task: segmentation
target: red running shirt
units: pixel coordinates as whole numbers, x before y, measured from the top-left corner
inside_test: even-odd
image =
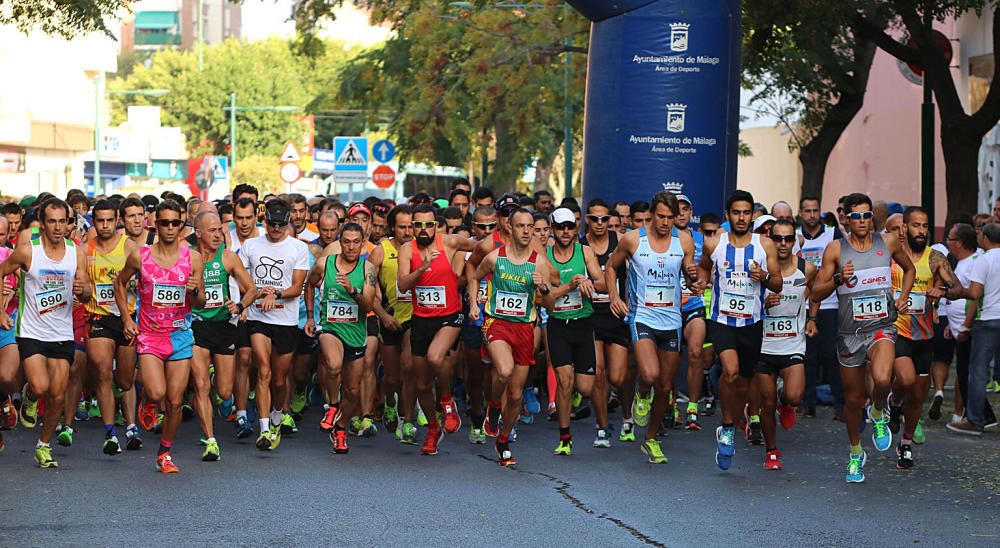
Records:
[[[447,316],[461,312],[461,302],[458,292],[458,282],[447,256],[441,235],[437,235],[434,244],[440,253],[432,262],[430,268],[421,275],[414,289],[414,315],[421,317],[440,317]],[[411,271],[416,271],[423,263],[416,240],[412,240]]]

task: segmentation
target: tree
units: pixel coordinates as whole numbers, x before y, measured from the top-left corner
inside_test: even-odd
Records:
[[[104,22],[116,18],[124,11],[130,10],[134,0],[6,0],[0,12],[0,25],[12,25],[25,34],[36,29],[48,34],[61,36],[68,39],[78,35],[93,32],[99,32],[114,37]]]
[[[574,75],[568,97],[563,82],[565,51],[586,52],[585,48],[565,46],[568,37],[571,44],[586,44],[590,23],[557,0],[530,3],[523,9],[499,9],[490,3],[478,2],[475,9],[451,9],[446,2],[424,2],[416,0],[370,0],[372,23],[390,25],[396,33],[386,43],[359,56],[343,69],[340,94],[372,117],[380,113],[389,117],[388,127],[406,160],[464,166],[469,160],[479,163],[482,155],[492,153],[490,185],[496,189],[512,189],[526,166],[537,160],[551,164],[562,144],[563,114],[567,99],[574,104],[573,134],[582,127],[585,56],[573,55]]]
[[[925,18],[940,22],[947,19],[971,15],[981,16],[986,10],[992,11],[993,66],[1000,66],[1000,14],[996,0],[881,0],[865,2],[854,11],[858,28],[880,48],[898,59],[921,67],[936,99],[941,125],[940,136],[945,163],[949,218],[974,214],[977,208],[978,188],[978,153],[983,138],[1000,120],[1000,78],[993,77],[982,107],[968,114],[963,105],[947,59],[925,23]],[[906,46],[906,39],[912,39],[913,47]],[[903,42],[896,38],[902,34]]]
[[[285,186],[280,177],[279,172],[281,165],[277,156],[252,155],[240,160],[236,165],[232,179],[232,186],[245,183],[256,186],[262,195],[269,193],[279,194],[285,191]]]
[[[857,29],[852,13],[826,0],[756,0],[743,3],[743,52],[744,86],[759,90],[754,99],[787,127],[791,136],[791,146],[798,149],[803,172],[802,195],[821,196],[828,159],[840,137],[863,106],[865,92],[876,48],[873,42]]]

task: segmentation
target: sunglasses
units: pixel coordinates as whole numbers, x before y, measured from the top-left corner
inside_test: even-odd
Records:
[[[267,221],[266,223],[270,226],[276,228],[283,228],[287,226],[289,222],[281,221]]]
[[[576,224],[567,222],[568,223],[562,223],[553,225],[553,228],[557,230],[572,230],[576,229]]]
[[[347,218],[345,217],[338,217],[339,223],[342,224],[346,222],[347,220]]]
[[[797,236],[793,235],[789,235],[779,236],[773,235],[769,238],[776,243],[786,243],[790,244],[795,242]]]
[[[600,216],[587,214],[587,219],[592,222],[599,223],[605,223],[609,221],[611,217],[610,215],[604,215]]]
[[[863,212],[852,212],[847,214],[847,217],[852,220],[864,220],[871,219],[874,214],[870,211],[865,211]]]
[[[717,233],[719,229],[702,229],[702,233],[706,236],[710,236],[709,237],[713,236]]]
[[[412,221],[413,227],[418,229],[423,228],[428,228],[437,226],[437,221]]]
[[[75,217],[71,217],[67,219],[67,224],[72,225],[76,225],[77,223],[77,218]]]
[[[497,224],[497,222],[484,223],[477,222],[472,223],[477,227],[483,230],[491,230],[495,228]]]
[[[180,219],[163,219],[161,220],[156,220],[156,226],[165,228],[168,227],[178,228],[183,226],[184,222]]]

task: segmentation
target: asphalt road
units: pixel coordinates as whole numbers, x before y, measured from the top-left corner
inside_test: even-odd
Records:
[[[0,456],[0,546],[121,545],[301,545],[514,546],[569,543],[601,546],[807,545],[812,546],[1000,545],[1000,433],[970,439],[948,433],[941,424],[927,424],[927,444],[915,447],[916,469],[897,471],[894,451],[876,453],[868,436],[863,443],[870,456],[864,485],[843,482],[848,447],[842,424],[832,421],[828,407],[816,419],[802,419],[792,431],[778,433],[785,467],[780,473],[762,469],[763,447],[749,448],[739,437],[733,469],[723,473],[714,465],[714,427],[720,417],[706,417],[704,432],[669,431],[663,445],[670,462],[664,466],[647,464],[637,445],[614,442],[611,449],[593,449],[591,420],[574,423],[575,445],[571,458],[552,456],[559,432],[553,422],[521,426],[513,449],[520,462],[513,470],[498,467],[492,445],[476,446],[467,443],[467,427],[444,440],[440,455],[429,458],[381,433],[373,439],[352,438],[350,455],[332,455],[327,438],[316,427],[318,412],[308,413],[300,434],[284,438],[276,452],[259,453],[251,440],[236,441],[229,424],[221,426],[222,461],[201,463],[196,422],[185,422],[173,453],[182,473],[168,476],[154,472],[155,435],[146,434],[146,448],[111,458],[100,453],[101,427],[96,421],[80,423],[73,448],[54,447],[59,470],[39,470],[32,461],[34,433],[22,428],[4,433],[8,448]]]

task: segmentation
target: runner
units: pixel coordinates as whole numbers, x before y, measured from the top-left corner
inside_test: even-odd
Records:
[[[156,405],[164,415],[162,432],[155,467],[163,473],[176,473],[180,470],[172,460],[170,453],[182,416],[182,405],[188,381],[192,353],[191,308],[205,306],[202,259],[198,252],[181,245],[179,235],[184,223],[181,218],[182,208],[175,200],[166,199],[158,205],[155,213],[157,241],[150,246],[131,250],[114,283],[115,300],[119,310],[128,310],[128,284],[138,274],[138,324],[127,315],[123,318],[124,336],[137,339],[138,361],[147,405]]]
[[[252,436],[254,432],[254,426],[248,415],[248,408],[250,390],[250,373],[252,358],[249,328],[247,321],[249,310],[245,310],[240,316],[237,326],[234,385],[234,393],[236,408],[236,418],[234,422],[237,438],[242,439]],[[246,242],[260,237],[261,227],[257,222],[256,188],[238,184],[233,194],[234,204],[233,227],[230,231],[230,250],[242,259],[243,257],[242,249]]]
[[[686,275],[692,291],[699,292],[705,284],[695,277],[697,270],[693,259],[694,247],[690,235],[684,232],[673,233],[673,221],[679,213],[678,199],[675,195],[662,191],[653,196],[650,208],[651,219],[622,238],[605,270],[605,278],[611,301],[611,310],[616,316],[625,318],[630,330],[638,367],[639,393],[645,393],[652,387],[654,394],[646,437],[641,449],[650,463],[665,464],[667,460],[656,438],[667,410],[680,358],[680,332],[682,323],[680,309],[681,292],[679,278]],[[618,291],[617,270],[627,262],[628,305]],[[632,204],[633,220],[637,208]]]
[[[16,331],[18,304],[17,290],[18,286],[18,275],[12,273],[0,279],[0,331],[0,401],[0,429],[14,429],[20,417],[14,400],[22,400],[17,394],[23,385],[18,348],[16,342]],[[5,261],[14,250],[6,245],[9,232],[7,219],[0,215],[0,262]],[[3,445],[2,434],[0,436],[0,449]]]
[[[74,358],[72,300],[75,295],[82,302],[91,298],[91,287],[86,269],[86,260],[83,250],[66,237],[71,229],[67,222],[71,215],[69,205],[57,198],[50,198],[38,206],[39,237],[24,240],[0,265],[0,279],[23,269],[19,287],[16,341],[27,381],[23,395],[22,420],[25,407],[36,409],[38,398],[44,396],[46,402],[43,424],[34,453],[35,462],[42,468],[55,468],[59,465],[51,456],[50,442],[64,410],[64,402],[69,376],[70,363]]]
[[[114,385],[131,388],[135,377],[136,352],[134,340],[125,337],[123,321],[115,299],[114,284],[116,276],[124,267],[127,258],[138,246],[123,234],[116,234],[117,210],[109,200],[100,200],[93,207],[94,236],[87,244],[87,260],[88,276],[92,284],[92,299],[85,304],[88,315],[89,333],[86,344],[88,363],[97,373],[97,399],[105,431],[103,450],[106,455],[115,455],[121,452],[114,422],[117,408],[114,395]],[[141,447],[142,441],[137,425],[131,423],[134,419],[128,416],[129,425],[126,431],[126,444],[132,451]],[[127,315],[134,316],[136,299],[135,280],[128,283]]]
[[[412,210],[407,204],[392,208],[387,217],[388,230],[391,237],[384,240],[371,253],[370,260],[376,272],[383,301],[380,316],[381,354],[384,368],[382,382],[382,388],[384,400],[383,423],[389,432],[395,432],[396,439],[407,444],[416,444],[417,428],[414,424],[414,410],[416,395],[413,379],[413,358],[410,349],[411,322],[413,313],[412,291],[403,293],[397,288],[398,256],[400,249],[413,239]]]
[[[267,204],[265,211],[266,232],[264,236],[245,242],[241,250],[241,258],[257,289],[257,302],[249,310],[247,320],[253,358],[252,362],[257,372],[256,395],[260,429],[256,444],[258,449],[264,451],[276,449],[281,442],[281,427],[289,397],[288,380],[294,348],[298,339],[297,331],[299,300],[308,270],[308,248],[305,243],[288,235],[290,211],[289,204],[282,199],[274,199]]]
[[[550,309],[554,303],[551,287],[559,284],[559,274],[550,264],[546,255],[536,251],[531,247],[533,220],[531,212],[525,209],[518,209],[509,215],[509,223],[512,234],[511,243],[491,251],[478,266],[473,278],[469,298],[476,298],[478,281],[491,274],[485,311],[486,317],[483,326],[483,334],[493,366],[492,391],[484,427],[487,435],[498,437],[495,446],[500,466],[513,466],[517,462],[509,448],[511,432],[521,412],[524,385],[531,365],[536,361],[532,352],[534,336],[533,328],[537,315],[536,290]],[[474,321],[480,314],[478,307],[470,307],[470,315]],[[501,412],[501,401],[505,394],[506,400]]]
[[[860,444],[860,435],[863,419],[862,412],[867,399],[865,363],[873,381],[868,415],[873,419],[873,441],[878,451],[886,451],[891,445],[891,432],[888,427],[887,397],[890,390],[897,333],[894,325],[898,312],[905,312],[915,275],[914,265],[894,234],[874,234],[872,228],[872,206],[870,198],[863,194],[856,193],[845,196],[843,206],[849,229],[847,237],[830,243],[824,252],[821,268],[813,287],[812,299],[821,301],[836,290],[839,303],[838,354],[845,395],[845,418],[851,449],[845,480],[851,484],[865,481],[863,470],[867,457]],[[891,264],[893,260],[904,270],[899,295],[893,303]]]
[[[737,189],[730,195],[725,204],[731,232],[722,232],[705,240],[699,266],[700,278],[706,280],[711,272],[712,293],[708,325],[709,335],[722,366],[722,375],[719,380],[719,391],[722,402],[723,421],[716,431],[717,448],[716,464],[725,471],[731,467],[734,452],[735,423],[748,402],[748,388],[758,362],[763,338],[762,316],[765,288],[779,293],[783,286],[781,273],[774,243],[751,232],[754,204],[752,194]]]
[[[468,411],[471,422],[469,440],[473,444],[485,444],[487,436],[483,427],[486,409],[485,395],[490,394],[491,381],[489,368],[483,359],[483,347],[482,327],[485,303],[488,295],[488,280],[483,278],[478,285],[471,283],[471,287],[477,287],[475,298],[467,292],[464,301],[466,316],[462,332],[462,338],[466,368],[465,380],[468,396]],[[496,211],[491,205],[477,207],[473,215],[472,232],[477,246],[484,241],[493,241],[499,222]],[[468,311],[473,306],[479,308],[479,317],[473,321]],[[467,268],[466,288],[470,287],[467,279],[470,273]],[[468,253],[470,258],[474,253]]]
[[[597,421],[597,430],[593,447],[610,448],[610,435],[608,429],[607,409],[608,397],[603,383],[598,383],[596,379],[604,377],[603,367],[599,368],[595,353],[592,298],[596,291],[606,291],[604,276],[592,250],[576,241],[579,233],[576,218],[569,209],[559,208],[550,213],[555,243],[547,252],[550,262],[559,273],[560,284],[549,297],[554,305],[550,309],[546,335],[552,366],[555,370],[558,384],[557,401],[559,420],[559,443],[554,454],[567,456],[571,454],[572,440],[570,432],[571,402],[574,385],[583,397],[591,397]]]
[[[623,419],[618,441],[635,442],[635,423],[632,415],[635,377],[635,369],[629,367],[629,348],[631,344],[631,337],[628,326],[623,319],[614,315],[611,310],[609,292],[594,292],[592,300],[597,368],[605,372],[605,376],[598,375],[595,382],[604,384],[602,390],[606,392],[611,385],[617,388]],[[610,222],[612,215],[606,201],[596,197],[587,204],[587,232],[581,242],[591,248],[603,272],[619,242],[620,235],[611,229]],[[626,278],[625,265],[621,265],[616,275],[619,280],[618,293],[624,295]]]
[[[237,335],[236,319],[256,301],[256,288],[239,258],[225,247],[223,226],[218,215],[212,212],[201,212],[194,218],[194,233],[198,239],[197,251],[204,261],[203,280],[205,291],[205,305],[194,309],[192,326],[194,345],[191,366],[194,388],[194,409],[204,436],[205,449],[202,456],[203,462],[220,460],[220,448],[214,435],[210,389],[214,386],[217,396],[223,401],[219,413],[224,418],[229,417],[233,409],[234,358]],[[214,375],[209,375],[210,364],[214,366]]]
[[[434,208],[428,204],[421,204],[413,209],[412,222],[415,232],[415,240],[399,249],[397,287],[403,294],[412,290],[415,298],[411,332],[411,346],[417,383],[417,398],[428,420],[428,434],[420,452],[429,455],[436,455],[438,443],[445,432],[454,433],[461,427],[461,418],[451,392],[452,371],[446,358],[449,351],[456,349],[463,320],[456,271],[465,261],[465,256],[458,251],[473,251],[475,243],[457,236],[438,235]],[[435,411],[434,384],[437,379],[438,401],[444,416],[444,430],[438,423]]]
[[[810,289],[818,269],[811,263],[795,255],[794,250],[797,236],[793,222],[779,218],[771,228],[770,238],[775,244],[783,286],[779,294],[767,290],[764,302],[765,313],[761,354],[753,381],[760,393],[762,405],[760,411],[764,442],[766,449],[764,469],[780,470],[782,453],[777,449],[775,411],[778,410],[782,427],[787,430],[796,424],[796,407],[801,400],[805,384],[804,364],[807,338],[816,336],[816,318],[820,303],[810,301]],[[783,382],[780,394],[776,387],[779,375]]]
[[[351,221],[344,226],[340,236],[340,253],[327,255],[314,266],[309,275],[308,284],[321,289],[321,316],[319,336],[324,365],[327,369],[327,379],[343,376],[343,401],[335,415],[335,425],[330,437],[335,453],[341,454],[349,452],[346,429],[350,421],[360,410],[361,384],[363,361],[366,350],[366,323],[363,315],[370,310],[375,294],[376,279],[373,266],[360,256],[366,239],[362,227]],[[308,318],[305,329],[309,336],[316,332],[312,311],[312,300],[307,298]]]
[[[686,430],[700,431],[702,426],[698,423],[699,403],[705,368],[712,366],[710,362],[706,363],[708,353],[703,350],[706,338],[705,305],[703,294],[689,290],[686,276],[681,276],[681,310],[683,339],[687,346],[688,364],[687,375],[688,401],[685,413],[684,424]],[[673,222],[677,232],[685,232],[691,237],[694,248],[694,263],[700,262],[705,238],[701,232],[690,230],[693,217],[693,206],[690,198],[682,194],[677,195],[679,213]],[[667,419],[671,419],[671,413],[668,409]],[[675,417],[678,422],[681,417]]]
[[[923,438],[920,417],[930,385],[930,375],[934,352],[933,342],[935,309],[940,298],[961,299],[966,296],[965,288],[959,283],[944,255],[929,246],[929,218],[925,210],[916,205],[904,209],[903,219],[906,242],[905,250],[915,268],[915,275],[905,312],[898,315],[894,326],[898,334],[895,346],[894,381],[889,398],[890,413],[889,428],[893,434],[898,433],[905,411],[905,428],[897,449],[897,468],[910,470],[914,465],[912,446],[915,439]],[[892,285],[895,297],[900,297],[905,272],[897,263],[892,264]],[[902,401],[905,396],[905,410]]]

